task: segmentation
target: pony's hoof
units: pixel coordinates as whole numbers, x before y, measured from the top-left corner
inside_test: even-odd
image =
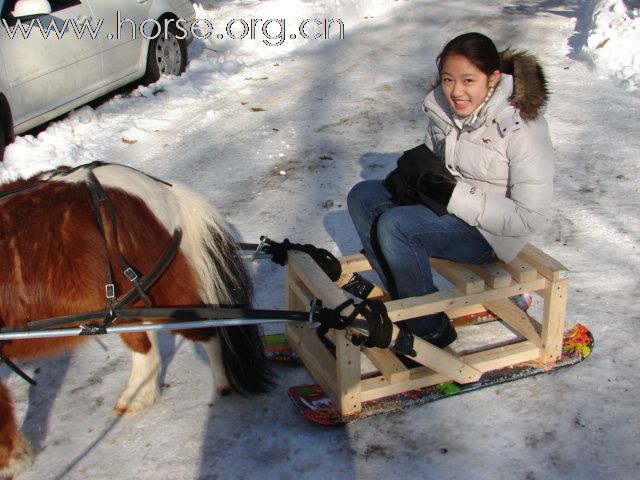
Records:
[[[125,402],[117,402],[113,410],[114,415],[133,415],[138,413],[146,409],[151,406],[154,402],[149,403],[135,399]]]
[[[114,407],[113,412],[116,415],[131,415],[136,414],[148,408],[154,404],[159,396],[158,392],[134,395],[127,390],[125,390],[120,396]]]
[[[18,432],[14,448],[10,456],[6,465],[2,468],[0,468],[0,478],[10,478],[27,470],[32,465],[32,459],[31,448],[28,442],[22,434],[21,432]]]

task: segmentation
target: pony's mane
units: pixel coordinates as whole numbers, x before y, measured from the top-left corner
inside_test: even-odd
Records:
[[[149,209],[171,235],[177,228],[183,232],[181,249],[190,261],[201,286],[200,294],[204,302],[211,304],[234,304],[244,299],[234,298],[233,292],[240,290],[245,279],[244,273],[238,270],[232,241],[225,227],[225,222],[203,197],[179,184],[167,184],[127,166],[116,164],[107,164],[94,167],[93,172],[105,189],[121,190],[132,196],[143,199]],[[76,169],[69,172],[53,176],[51,180],[73,183],[86,182],[89,174],[88,169]]]

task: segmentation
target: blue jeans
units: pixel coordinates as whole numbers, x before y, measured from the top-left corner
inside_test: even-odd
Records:
[[[394,299],[423,295],[437,291],[433,281],[429,258],[434,257],[463,262],[481,264],[494,260],[494,251],[475,226],[471,226],[452,214],[438,215],[424,205],[397,205],[391,199],[391,195],[380,180],[368,180],[356,184],[349,193],[347,201],[349,213],[363,245],[365,253],[372,266],[385,284]],[[405,324],[415,333],[420,335],[438,327],[446,316],[437,313],[409,321]]]

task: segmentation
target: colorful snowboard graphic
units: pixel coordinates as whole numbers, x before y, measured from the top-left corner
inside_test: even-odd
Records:
[[[294,365],[302,365],[302,362],[294,350],[289,347],[284,332],[262,336],[262,340],[264,347],[266,357],[270,360],[281,364]]]
[[[342,416],[327,396],[318,385],[303,385],[290,388],[288,394],[293,403],[309,420],[322,425],[340,425],[371,416],[396,411],[482,388],[509,382],[576,364],[589,356],[593,347],[593,337],[590,331],[582,325],[578,324],[565,333],[561,359],[551,366],[532,361],[526,362],[485,373],[479,381],[469,384],[460,385],[453,381],[418,389],[362,403],[363,410],[356,415]]]

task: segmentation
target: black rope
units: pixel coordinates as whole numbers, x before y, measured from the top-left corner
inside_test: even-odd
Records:
[[[261,237],[261,241],[264,242],[263,251],[272,255],[271,260],[275,263],[284,266],[287,259],[287,252],[291,250],[301,251],[308,254],[328,276],[332,281],[336,281],[340,278],[342,271],[340,262],[328,251],[310,244],[299,244],[291,243],[287,238],[282,242],[277,242],[265,237]]]
[[[324,337],[329,329],[343,330],[354,325],[355,320],[359,316],[363,317],[367,326],[367,336],[355,334],[351,337],[351,342],[355,345],[363,345],[369,348],[388,348],[391,343],[393,330],[393,324],[390,319],[387,312],[386,307],[382,301],[366,299],[356,305],[353,299],[350,299],[337,306],[334,310],[323,309],[319,316],[320,325],[317,329],[317,333],[320,339],[324,341]],[[339,313],[347,307],[353,304],[353,310],[348,316],[344,316]]]
[[[379,300],[366,300],[361,303],[362,307],[360,313],[365,319],[367,323],[368,335],[365,340],[362,336],[354,335],[351,340],[356,346],[363,343],[365,347],[371,348],[375,347],[380,348],[388,348],[392,340],[393,324],[389,318],[385,304]]]
[[[27,382],[32,385],[37,385],[37,382],[30,377],[30,376],[14,363],[6,356],[0,352],[0,359],[13,371]]]
[[[349,299],[333,309],[322,309],[317,318],[320,324],[316,331],[318,336],[323,339],[330,329],[343,330],[348,326],[352,325],[355,318],[355,316],[344,317],[339,313],[347,306],[354,304],[353,300]]]

